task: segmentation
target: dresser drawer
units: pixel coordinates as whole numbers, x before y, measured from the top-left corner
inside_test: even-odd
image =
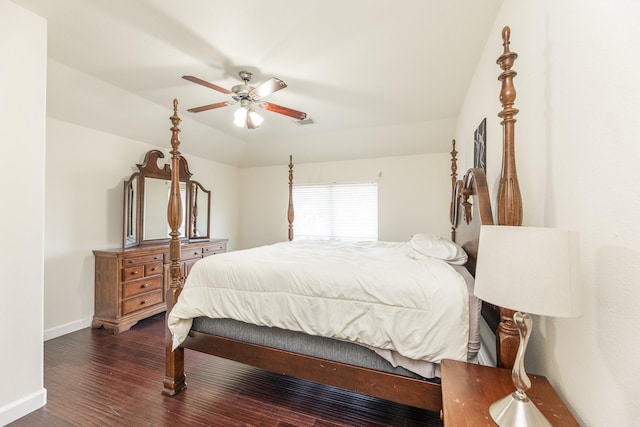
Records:
[[[184,260],[196,258],[201,258],[203,253],[202,248],[198,247],[199,248],[195,248],[185,249],[181,250],[181,260]]]
[[[155,276],[150,278],[145,278],[127,282],[123,284],[122,291],[122,298],[128,298],[132,296],[157,289],[162,289],[163,281],[163,276]]]
[[[147,277],[162,274],[163,263],[161,262],[155,262],[157,263],[146,264],[144,267],[144,276]]]
[[[122,266],[125,268],[131,266],[149,263],[154,262],[163,262],[163,253],[158,253],[160,254],[155,254],[142,256],[132,257],[127,257],[122,259]]]
[[[138,310],[153,306],[163,302],[162,290],[161,289],[148,293],[142,294],[138,296],[122,301],[122,316]]]
[[[138,266],[125,268],[122,269],[122,281],[125,281],[132,280],[144,277],[144,273],[145,269],[143,264]]]
[[[221,253],[225,252],[225,245],[221,244],[219,245],[203,247],[202,249],[203,251],[203,256],[207,256],[216,254],[217,253]]]

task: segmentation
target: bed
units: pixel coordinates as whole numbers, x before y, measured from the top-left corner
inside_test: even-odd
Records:
[[[195,350],[282,374],[305,379],[432,411],[438,411],[443,407],[438,375],[439,361],[444,359],[473,360],[479,346],[476,329],[480,311],[495,332],[499,366],[512,367],[518,342],[517,331],[509,322],[509,311],[476,301],[472,291],[480,224],[493,224],[493,214],[483,169],[470,169],[458,180],[455,140],[451,153],[451,240],[418,233],[406,242],[361,242],[353,244],[298,241],[294,239],[292,198],[293,164],[289,160],[289,241],[203,259],[193,267],[186,284],[181,283],[179,230],[181,210],[179,192],[179,126],[178,103],[174,99],[171,132],[171,188],[168,210],[170,232],[171,282],[167,291],[166,362],[162,393],[173,396],[186,388],[184,349]],[[512,65],[517,55],[509,50],[509,30],[506,26],[503,32],[504,53],[499,57],[501,89],[503,140],[503,171],[500,183],[497,216],[500,224],[517,225],[522,211],[517,179],[513,146],[515,115]]]

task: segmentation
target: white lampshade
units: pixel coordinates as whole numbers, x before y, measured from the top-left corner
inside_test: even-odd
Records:
[[[239,127],[244,127],[247,122],[247,114],[248,114],[255,128],[259,127],[263,123],[264,119],[252,108],[248,107],[240,107],[234,114],[234,124]]]
[[[242,107],[235,111],[234,116],[234,122],[232,123],[238,127],[244,127],[246,122],[247,110],[246,108]]]
[[[532,314],[560,317],[574,317],[580,315],[578,272],[578,237],[576,232],[560,229],[511,226],[482,226],[480,233],[474,292],[480,299],[501,307]]]
[[[252,109],[249,111],[249,115],[253,123],[253,124],[256,128],[260,126],[263,123],[264,119],[256,112]]]

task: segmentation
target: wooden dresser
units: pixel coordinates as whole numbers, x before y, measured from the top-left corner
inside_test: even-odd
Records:
[[[169,266],[170,262],[168,245],[122,249],[98,250],[93,251],[95,258],[95,307],[92,328],[104,327],[116,334],[128,330],[140,320],[166,310],[165,294],[169,283]],[[184,280],[195,262],[205,257],[226,251],[227,239],[214,239],[201,242],[183,244],[181,248],[181,269]]]

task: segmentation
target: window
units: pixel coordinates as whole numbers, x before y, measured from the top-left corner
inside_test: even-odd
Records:
[[[293,201],[295,213],[294,230],[294,237],[299,238],[349,240],[353,241],[364,240],[377,240],[378,234],[378,190],[377,183],[342,183],[307,185],[293,185]]]

